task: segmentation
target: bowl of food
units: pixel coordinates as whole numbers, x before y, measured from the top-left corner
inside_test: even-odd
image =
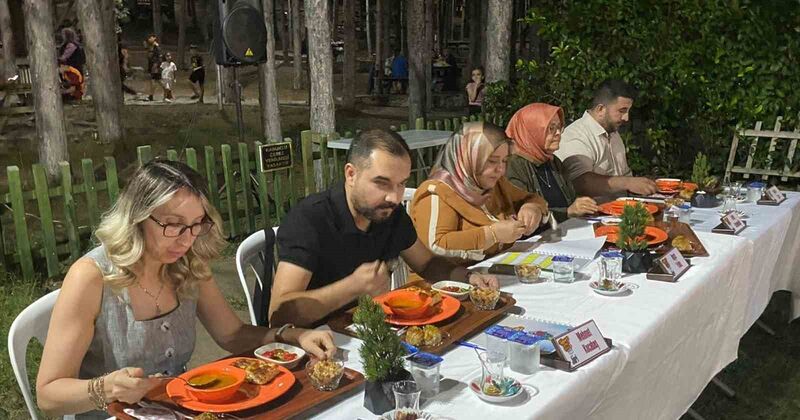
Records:
[[[296,366],[303,357],[305,357],[306,353],[303,349],[288,344],[280,343],[271,343],[266,345],[262,346],[255,350],[254,355],[260,359],[291,369]]]
[[[659,191],[677,192],[681,185],[681,180],[673,178],[660,178],[655,180],[656,185]]]
[[[392,292],[392,296],[385,300],[385,305],[392,314],[400,318],[413,319],[423,316],[428,310],[431,304],[431,300],[430,296],[412,291],[400,290]]]
[[[188,377],[183,375],[181,377],[186,379],[186,388],[190,394],[194,396],[198,401],[209,403],[213,403],[225,401],[231,398],[239,389],[245,380],[246,374],[245,370],[230,366],[221,367],[215,366],[216,367],[200,368],[194,369]]]
[[[306,372],[310,382],[315,389],[322,391],[332,391],[338,388],[339,384],[344,372],[344,365],[341,360],[333,359],[322,360],[318,359],[313,359],[306,363]]]
[[[500,296],[500,290],[481,287],[474,287],[470,292],[470,299],[477,309],[482,310],[493,310],[495,308]]]
[[[471,285],[466,283],[454,281],[440,281],[433,284],[432,289],[461,300],[466,299],[472,287]]]
[[[515,266],[515,273],[517,277],[521,283],[538,283],[542,281],[541,274],[541,267],[537,265],[533,264],[520,264]]]

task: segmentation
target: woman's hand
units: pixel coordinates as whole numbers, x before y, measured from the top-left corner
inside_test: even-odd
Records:
[[[597,213],[599,209],[596,202],[592,198],[588,197],[579,197],[567,208],[567,213],[569,217],[574,217],[588,215]]]
[[[126,367],[110,373],[104,378],[104,388],[107,401],[119,401],[132,404],[139,401],[152,389],[160,384],[163,380],[156,377],[146,377],[143,369],[140,368]]]
[[[535,231],[543,220],[543,215],[540,209],[536,204],[530,203],[525,203],[518,212],[517,219],[523,224],[525,229],[524,234],[529,235]]]
[[[525,226],[521,221],[510,219],[512,220],[505,220],[494,223],[491,227],[495,234],[498,242],[505,244],[514,242],[524,235],[526,230]]]
[[[472,272],[469,273],[467,278],[469,283],[474,286],[483,288],[498,289],[499,285],[496,277],[491,275],[486,275],[478,273]]]
[[[296,342],[307,352],[314,357],[318,359],[327,359],[333,357],[337,349],[334,343],[332,334],[328,331],[321,331],[302,329],[297,329],[299,334]]]

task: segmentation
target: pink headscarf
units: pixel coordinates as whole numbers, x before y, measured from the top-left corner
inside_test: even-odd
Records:
[[[460,130],[452,135],[437,158],[429,178],[439,180],[447,184],[463,198],[471,204],[478,207],[484,204],[490,196],[491,189],[483,189],[477,179],[489,158],[500,145],[510,143],[500,128],[488,123],[480,122],[464,123]]]
[[[553,159],[553,153],[548,151],[544,148],[548,127],[554,116],[558,115],[563,127],[564,119],[563,110],[559,107],[542,103],[532,103],[518,110],[512,117],[507,126],[506,135],[515,141],[516,153],[529,160],[539,163],[547,162]]]

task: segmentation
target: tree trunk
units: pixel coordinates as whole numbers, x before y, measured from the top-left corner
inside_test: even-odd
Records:
[[[384,74],[383,67],[383,61],[386,53],[384,48],[383,33],[383,25],[384,21],[383,16],[383,0],[376,0],[375,7],[375,58],[373,71],[374,73],[375,86],[373,86],[374,91],[382,95],[383,76]]]
[[[262,0],[266,30],[267,39],[266,46],[266,62],[259,65],[259,100],[261,113],[262,133],[264,140],[278,142],[282,140],[282,135],[278,97],[276,85],[275,63],[274,12],[274,0]]]
[[[17,73],[15,48],[11,18],[10,11],[8,5],[8,0],[0,0],[0,34],[2,34],[3,54],[3,61],[2,76],[4,81],[13,76]]]
[[[183,71],[187,68],[185,57],[186,27],[186,0],[174,0],[174,12],[178,30],[177,52],[176,57],[177,67]]]
[[[434,19],[435,15],[434,0],[425,0],[425,32],[423,54],[423,64],[425,73],[425,115],[433,108],[433,91],[432,68],[432,49],[434,42]]]
[[[364,28],[365,28],[367,47],[368,53],[368,57],[372,57],[373,50],[372,46],[371,27],[371,16],[369,4],[370,4],[370,0],[365,0],[365,24]]]
[[[161,0],[151,0],[152,11],[153,15],[153,31],[156,35],[160,42],[161,40],[163,28],[162,23]]]
[[[281,65],[288,63],[289,57],[290,40],[289,34],[287,14],[287,5],[290,0],[280,0],[281,7],[280,8],[280,13],[278,21],[280,26],[280,34],[282,54],[282,60]]]
[[[83,32],[83,45],[86,53],[88,73],[92,76],[90,85],[98,126],[98,134],[101,142],[108,144],[117,144],[122,136],[120,115],[121,109],[119,98],[121,91],[121,86],[115,83],[114,76],[119,80],[119,70],[117,66],[116,53],[113,58],[109,53],[108,43],[115,34],[107,32],[104,27],[104,17],[98,0],[77,0],[77,11],[81,19],[81,24]]]
[[[45,165],[50,176],[56,178],[59,172],[58,162],[68,160],[67,141],[59,79],[53,53],[56,49],[53,35],[52,20],[52,11],[49,2],[42,2],[38,0],[23,0],[23,12],[26,22],[26,30],[29,52],[37,136],[39,145],[39,161]]]
[[[112,92],[119,104],[119,113],[121,114],[124,103],[124,96],[122,92],[122,79],[120,74],[119,65],[118,36],[116,30],[117,24],[115,6],[113,1],[104,1],[100,0],[100,10],[103,21],[103,29],[108,36],[104,37],[104,45],[108,55],[109,59],[106,63],[113,88]]]
[[[355,85],[357,50],[357,43],[355,31],[355,4],[357,0],[344,0],[344,6],[343,10],[344,20],[344,45],[345,49],[344,53],[343,78],[343,98],[342,107],[346,109],[353,109],[355,106]]]
[[[209,28],[210,24],[208,6],[209,8],[208,0],[197,0],[195,4],[195,12],[198,25],[200,28],[204,43],[208,43],[210,39],[210,33]]]
[[[485,28],[483,18],[483,8],[482,4],[484,0],[467,0],[467,9],[465,14],[469,23],[470,47],[469,65],[470,71],[475,68],[479,67],[483,65],[483,51],[481,42],[482,34]]]
[[[414,127],[416,119],[420,117],[425,117],[426,97],[426,71],[431,71],[425,68],[426,35],[425,31],[426,25],[425,21],[426,3],[430,0],[419,0],[406,3],[407,27],[409,84],[408,91],[409,123],[409,127]]]
[[[292,38],[293,60],[293,90],[299,90],[302,88],[302,36],[305,31],[305,27],[300,17],[301,0],[291,0],[291,16]]]
[[[489,83],[497,81],[509,81],[510,69],[509,55],[511,46],[510,43],[510,27],[512,23],[513,3],[507,0],[489,0],[488,5],[488,15],[486,53],[486,82]]]
[[[308,29],[309,70],[310,76],[310,126],[312,131],[323,134],[332,134],[335,130],[335,109],[332,79],[333,75],[332,62],[330,17],[327,0],[305,0],[305,7],[306,25]]]

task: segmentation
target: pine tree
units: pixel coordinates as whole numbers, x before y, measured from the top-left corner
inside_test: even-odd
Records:
[[[353,317],[358,338],[364,341],[359,351],[363,362],[366,378],[371,381],[381,381],[394,376],[403,369],[403,357],[405,353],[399,337],[385,321],[385,315],[380,305],[369,296],[365,295],[360,297],[358,307]]]
[[[644,237],[645,227],[650,217],[646,208],[640,201],[633,205],[625,205],[621,217],[621,221],[619,225],[619,232],[616,244],[620,249],[627,251],[638,251],[645,250],[648,244]]]

